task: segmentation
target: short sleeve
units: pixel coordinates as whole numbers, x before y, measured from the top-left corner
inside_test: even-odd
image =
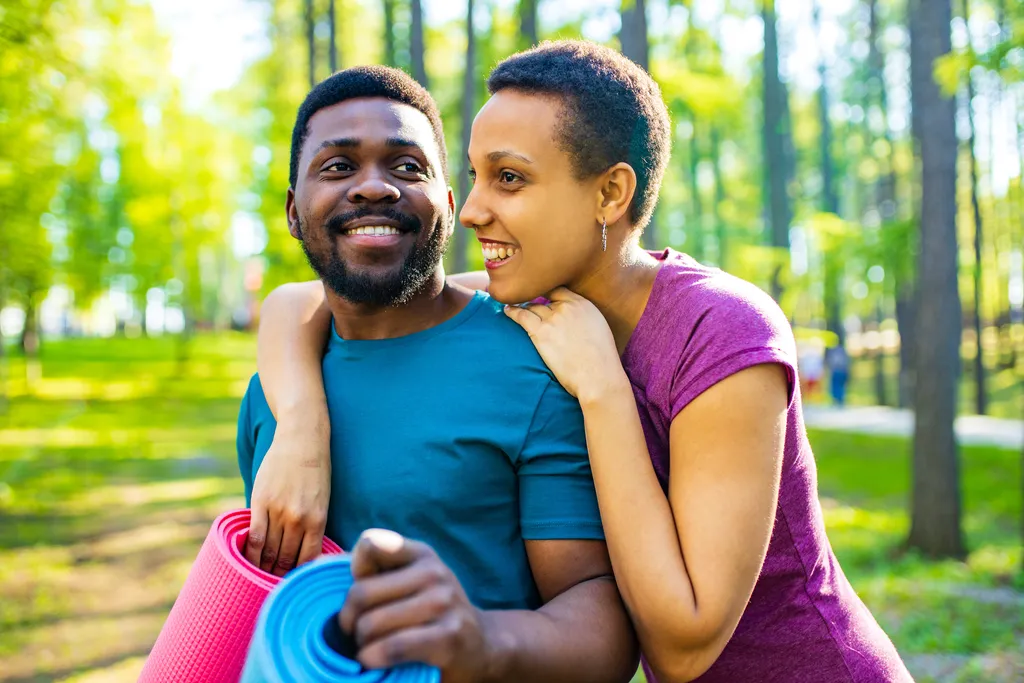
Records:
[[[239,413],[236,440],[236,449],[240,474],[243,482],[246,502],[246,506],[250,506],[254,473],[253,469],[255,450],[255,437],[251,406],[251,395],[254,390],[254,384],[258,387],[258,380],[254,375],[245,394],[242,399]]]
[[[520,500],[520,520],[522,535],[525,540],[554,540],[559,539],[600,540],[604,538],[589,461],[582,413],[578,402],[554,381],[550,381],[542,393],[517,462]]]
[[[670,403],[672,419],[697,397],[729,376],[755,365],[768,364],[781,364],[787,372],[788,400],[792,403],[797,378],[795,345],[791,328],[784,314],[767,294],[752,285],[734,279],[729,287],[707,298],[708,304],[692,329],[674,370],[671,387]]]

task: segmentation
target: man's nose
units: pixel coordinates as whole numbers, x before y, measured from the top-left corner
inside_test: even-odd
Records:
[[[401,193],[399,189],[379,172],[366,172],[350,188],[348,192],[348,200],[352,203],[394,203],[400,199]]]

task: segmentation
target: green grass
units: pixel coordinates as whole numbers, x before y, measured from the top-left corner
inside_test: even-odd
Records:
[[[190,361],[178,364],[174,340],[78,340],[45,345],[40,378],[28,385],[21,360],[9,360],[11,406],[0,417],[0,682],[71,681],[78,683],[134,681],[214,515],[242,502],[234,455],[234,431],[239,399],[254,365],[254,339],[246,335],[198,336],[190,345]],[[907,532],[906,495],[909,485],[909,446],[906,440],[817,432],[810,434],[818,461],[820,487],[830,538],[846,574],[922,680],[1001,682],[1024,679],[1020,654],[1024,637],[1024,585],[1020,575],[1020,453],[967,447],[963,453],[964,522],[971,553],[965,562],[931,562],[899,551]],[[946,665],[953,673],[927,676]]]

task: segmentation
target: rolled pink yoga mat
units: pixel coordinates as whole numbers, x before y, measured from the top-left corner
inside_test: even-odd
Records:
[[[238,683],[262,605],[269,594],[281,579],[254,566],[245,559],[242,550],[247,539],[251,512],[246,509],[225,513],[216,519],[175,602],[141,673],[138,683]],[[325,537],[323,544],[324,554],[338,554],[342,552],[337,544]]]

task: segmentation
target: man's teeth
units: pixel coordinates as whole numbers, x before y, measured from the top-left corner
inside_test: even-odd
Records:
[[[353,235],[372,235],[376,236],[393,235],[401,234],[400,230],[391,226],[365,226],[351,229],[345,232],[346,234]]]
[[[483,246],[482,250],[484,258],[489,261],[503,260],[514,256],[518,251],[517,247],[507,246],[497,247]]]

